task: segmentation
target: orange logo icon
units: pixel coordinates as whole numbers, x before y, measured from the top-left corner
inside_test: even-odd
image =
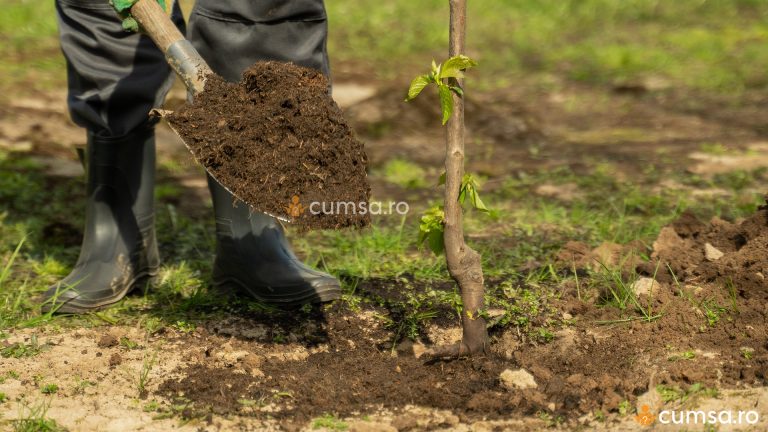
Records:
[[[298,195],[294,195],[291,199],[291,203],[286,207],[288,214],[293,218],[298,218],[303,213],[306,208],[300,203]]]
[[[643,426],[650,426],[655,422],[656,418],[654,414],[650,412],[650,409],[648,405],[643,405],[639,413],[635,417],[635,421],[639,424]]]

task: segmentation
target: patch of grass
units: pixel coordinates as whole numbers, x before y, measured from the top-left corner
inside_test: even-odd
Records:
[[[59,388],[58,384],[53,383],[49,383],[44,385],[40,389],[43,394],[55,394],[58,392]]]
[[[747,360],[751,360],[754,356],[755,351],[753,348],[747,347],[741,347],[740,352],[742,357]]]
[[[469,27],[467,43],[472,57],[478,59],[481,66],[474,79],[488,86],[508,84],[523,74],[552,73],[591,83],[629,82],[649,77],[660,77],[678,85],[722,91],[736,91],[767,86],[763,72],[768,64],[768,55],[762,47],[768,38],[765,23],[768,7],[763,3],[747,0],[726,0],[714,2],[660,2],[653,0],[566,0],[553,2],[477,0],[468,4]],[[328,3],[331,56],[346,61],[355,60],[378,66],[374,69],[383,77],[390,78],[402,70],[402,64],[418,54],[440,56],[447,39],[447,6],[439,0],[426,0],[419,2],[393,1],[384,5],[374,0],[362,0],[354,5],[343,3]],[[511,28],[513,32],[498,32],[499,28]],[[392,58],[402,59],[397,64],[391,63]],[[411,29],[408,33],[391,29]]]
[[[721,143],[717,142],[715,143],[703,143],[700,147],[700,151],[711,155],[720,156],[725,155],[733,151]]]
[[[0,392],[0,403],[2,403],[6,401],[7,400],[7,396],[4,392]]]
[[[337,431],[344,431],[348,429],[348,424],[331,414],[326,414],[321,417],[317,418],[312,421],[312,429],[327,429]]]
[[[307,252],[307,260],[310,264],[317,263],[319,267],[336,275],[361,278],[380,277],[397,277],[404,274],[410,274],[419,279],[437,279],[441,280],[446,278],[444,260],[439,259],[428,251],[419,249],[416,243],[418,236],[418,227],[414,220],[404,217],[398,220],[391,217],[363,231],[341,231],[314,232],[295,239],[294,244],[298,249]]]
[[[618,408],[619,415],[624,416],[629,415],[632,411],[632,405],[630,401],[628,400],[623,400],[623,401],[619,403]]]
[[[153,400],[143,406],[142,409],[143,412],[153,412],[158,411],[159,407],[160,407],[159,403],[155,400]]]
[[[680,353],[671,355],[668,357],[668,361],[673,361],[671,362],[682,360],[691,360],[695,358],[696,356],[695,351],[691,349]]]
[[[664,385],[657,385],[656,390],[659,394],[662,401],[666,403],[669,402],[675,402],[684,403],[700,397],[708,397],[713,398],[718,397],[719,391],[715,388],[709,388],[699,383],[693,383],[686,390],[676,386]]]
[[[641,300],[635,291],[635,285],[640,282],[640,277],[633,269],[629,274],[629,276],[625,276],[625,263],[633,257],[630,255],[625,257],[615,266],[608,266],[601,262],[599,263],[602,270],[596,274],[602,279],[602,285],[607,291],[603,301],[605,305],[609,305],[623,311],[631,307],[641,315],[637,318],[643,321],[650,322],[660,318],[663,313],[654,313],[652,306],[653,300],[653,292],[652,287],[647,294],[648,300],[646,305],[642,304]],[[650,279],[655,280],[655,272]]]
[[[708,298],[702,301],[699,305],[703,312],[705,316],[707,323],[708,327],[714,327],[720,320],[722,315],[728,311],[725,307],[718,305],[714,299]]]
[[[73,390],[74,394],[84,394],[86,388],[97,385],[96,384],[96,383],[92,381],[76,377],[75,380],[75,384]]]
[[[47,412],[49,407],[49,403],[43,401],[31,406],[23,402],[17,419],[12,421],[13,428],[14,432],[64,432],[66,429],[58,425],[56,421],[47,417]]]
[[[120,346],[130,350],[139,348],[139,344],[131,340],[127,337],[126,336],[122,336],[119,341]]]
[[[556,415],[556,416],[551,413],[547,411],[541,410],[536,413],[536,416],[547,424],[547,427],[555,427],[565,422],[565,417],[560,415]]]
[[[150,357],[145,356],[136,381],[136,385],[139,397],[144,397],[147,393],[146,385],[148,384],[149,380],[149,375],[151,371],[154,366],[156,359],[156,354],[154,354]]]
[[[382,169],[381,176],[388,182],[395,184],[404,188],[416,189],[427,187],[426,172],[422,167],[414,163],[404,159],[390,159]]]
[[[0,350],[0,356],[7,358],[14,358],[33,357],[41,353],[46,346],[38,343],[37,335],[33,334],[30,338],[30,342],[26,344],[19,342],[6,346]]]
[[[3,13],[0,17],[0,36],[4,42],[0,45],[0,55],[4,60],[0,65],[0,73],[4,78],[0,84],[0,89],[4,90],[2,98],[7,97],[9,88],[15,93],[22,92],[30,86],[40,89],[47,89],[64,84],[64,60],[58,46],[55,4],[43,2],[37,3],[24,0],[10,0],[3,3]]]
[[[196,328],[195,324],[184,321],[178,321],[172,326],[183,333],[189,333],[193,332]]]

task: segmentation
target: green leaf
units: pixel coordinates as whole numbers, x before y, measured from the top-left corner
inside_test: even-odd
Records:
[[[443,63],[439,77],[441,79],[452,77],[455,78],[462,78],[463,75],[462,71],[478,65],[477,62],[464,55],[459,55],[450,58]]]
[[[471,205],[477,210],[485,212],[489,212],[489,210],[482,200],[479,195],[479,185],[476,179],[470,174],[464,174],[459,194],[458,201],[463,205],[468,196]]]
[[[137,0],[110,0],[110,4],[113,6],[116,11],[120,13],[120,12],[129,11],[133,5]]]
[[[441,206],[434,206],[424,212],[420,220],[419,233],[419,245],[426,241],[429,248],[436,254],[441,254],[444,250],[444,242],[443,238],[444,228],[444,212]]]
[[[471,203],[475,209],[476,209],[483,212],[489,212],[489,210],[481,199],[478,192],[476,188],[472,188],[472,191],[470,195],[470,199]]]
[[[426,86],[430,84],[431,81],[429,75],[420,75],[413,79],[410,85],[407,96],[406,101],[410,101],[417,97]]]
[[[453,98],[451,90],[446,85],[438,83],[440,102],[442,114],[442,124],[445,125],[449,119],[453,110]]]
[[[139,31],[139,27],[138,23],[133,17],[129,16],[129,17],[123,19],[121,24],[123,29],[124,30],[128,32],[137,32]]]
[[[429,233],[428,240],[428,244],[431,250],[434,254],[439,255],[444,252],[445,247],[444,242],[444,235],[442,230],[440,231],[433,231]]]
[[[443,185],[446,183],[446,172],[443,172],[440,176],[438,182],[438,186]]]
[[[139,0],[110,0],[109,2],[118,13],[129,12],[133,5]],[[157,0],[157,2],[165,12],[167,8],[165,0]]]

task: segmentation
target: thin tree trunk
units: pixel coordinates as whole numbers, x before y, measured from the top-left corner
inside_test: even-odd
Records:
[[[480,255],[465,243],[462,221],[462,209],[458,199],[464,172],[464,99],[453,94],[454,108],[447,125],[445,170],[446,176],[444,204],[445,218],[444,240],[446,259],[449,272],[459,287],[463,305],[461,321],[463,329],[462,343],[454,346],[439,348],[433,352],[433,356],[452,357],[485,352],[487,344],[487,333],[485,319],[479,315],[484,305],[484,282]],[[466,14],[466,0],[449,0],[450,12],[449,58],[464,53]]]

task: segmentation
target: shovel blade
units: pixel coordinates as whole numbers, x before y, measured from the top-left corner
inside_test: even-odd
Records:
[[[287,215],[277,215],[264,211],[259,208],[258,203],[251,202],[240,196],[231,189],[226,183],[221,181],[212,173],[197,159],[193,150],[186,142],[170,122],[166,121],[167,125],[180,140],[189,151],[195,161],[207,171],[205,172],[209,175],[225,189],[235,198],[249,206],[253,212],[257,212],[266,214],[279,220],[284,222],[291,223],[292,221]],[[160,109],[152,109],[149,116],[157,117],[164,119],[169,115],[173,113],[173,111]]]

